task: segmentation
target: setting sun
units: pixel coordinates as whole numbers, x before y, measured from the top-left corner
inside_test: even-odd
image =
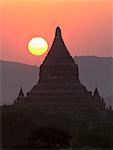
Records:
[[[31,39],[28,44],[28,49],[31,54],[39,56],[44,54],[48,49],[48,44],[46,40],[41,37],[35,37]]]

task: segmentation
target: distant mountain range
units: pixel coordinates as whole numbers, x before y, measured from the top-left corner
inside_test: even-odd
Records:
[[[101,96],[105,97],[105,100],[108,106],[109,105],[111,104],[113,107],[113,58],[109,57],[105,57],[85,56],[80,56],[78,57],[74,57],[75,62],[78,64],[79,68],[80,81],[87,87],[87,89],[92,91],[93,92],[95,87],[97,86],[99,90]],[[13,103],[14,98],[16,98],[18,94],[20,87],[22,86],[25,93],[31,89],[33,85],[34,85],[37,83],[38,79],[39,68],[35,66],[17,63],[14,62],[0,61],[0,67],[1,83],[0,105]]]

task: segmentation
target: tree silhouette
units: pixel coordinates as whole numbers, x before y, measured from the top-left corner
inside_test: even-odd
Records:
[[[49,148],[50,149],[68,148],[70,145],[71,136],[66,132],[62,130],[54,128],[48,127],[40,127],[32,131],[32,133],[31,133],[29,138],[28,139],[26,144],[19,146],[15,146],[18,148],[25,148],[30,149],[32,148],[47,149]]]

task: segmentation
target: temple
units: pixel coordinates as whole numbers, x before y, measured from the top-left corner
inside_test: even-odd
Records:
[[[89,110],[87,109],[94,110],[104,110],[105,108],[105,104],[101,97],[100,97],[97,87],[93,95],[91,91],[88,91],[84,85],[82,85],[79,79],[79,75],[78,66],[74,61],[72,57],[67,49],[62,37],[61,29],[58,27],[56,28],[55,37],[53,43],[45,59],[40,67],[39,77],[39,81],[37,83],[27,94],[26,101],[36,105],[39,107],[46,109],[46,108],[51,109],[57,109],[62,108],[68,110]]]
[[[61,30],[58,26],[56,29],[55,36],[53,43],[45,59],[40,67],[39,78],[39,80],[35,86],[27,93],[26,102],[29,102],[36,105],[39,107],[46,109],[58,109],[60,108],[74,110],[80,109],[84,110],[86,109],[101,110],[105,109],[105,104],[101,97],[100,97],[97,87],[93,95],[91,91],[88,91],[84,85],[82,85],[79,79],[79,75],[78,66],[74,61],[67,48],[63,40]],[[20,95],[19,98],[20,100]]]
[[[103,148],[111,148],[113,139],[112,140],[113,122],[113,114],[112,107],[106,108],[104,100],[100,95],[97,86],[94,91],[95,92],[88,91],[86,87],[80,82],[79,75],[79,70],[78,66],[74,61],[72,57],[67,49],[62,37],[61,29],[58,27],[56,28],[55,37],[53,43],[45,59],[40,67],[39,75],[39,79],[29,92],[25,95],[21,87],[18,95],[13,104],[8,106],[4,105],[0,107],[1,113],[1,141],[2,149],[6,150],[17,149],[66,149]],[[70,145],[66,148],[68,135],[69,133],[69,137]],[[57,148],[55,145],[55,141],[58,141]],[[61,144],[64,140],[66,144]],[[62,145],[59,147],[59,143]],[[60,134],[65,133],[67,134]]]

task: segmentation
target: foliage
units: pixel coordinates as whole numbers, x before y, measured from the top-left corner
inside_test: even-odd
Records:
[[[75,136],[74,136],[72,144],[73,148],[109,148],[113,149],[113,124],[111,123],[100,123],[102,124],[98,124],[98,125],[88,129],[82,129],[77,130]]]
[[[28,139],[27,143],[23,145],[19,146],[16,147],[31,149],[32,148],[45,149],[49,148],[50,149],[68,148],[70,146],[70,142],[71,136],[66,132],[62,130],[54,128],[48,127],[39,127],[33,131],[32,132],[29,138]]]

